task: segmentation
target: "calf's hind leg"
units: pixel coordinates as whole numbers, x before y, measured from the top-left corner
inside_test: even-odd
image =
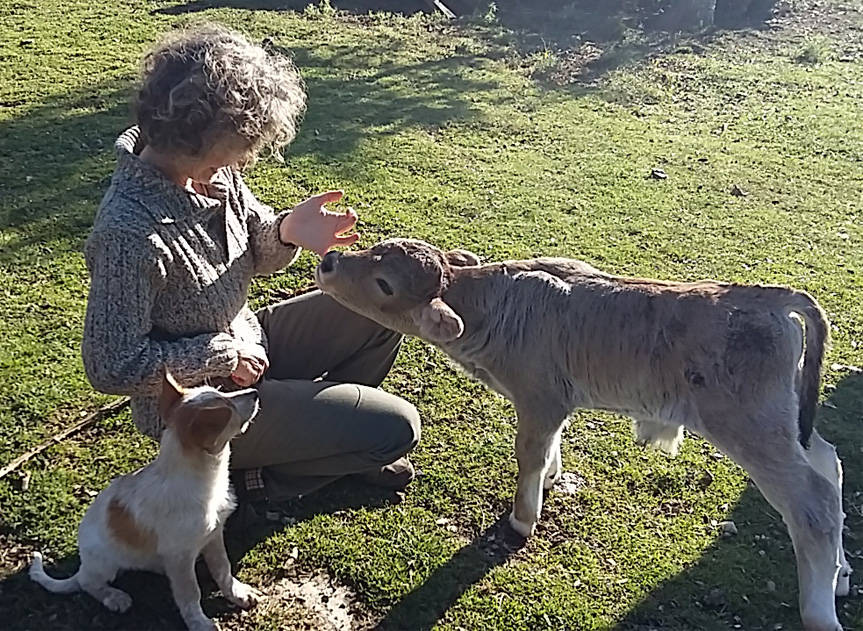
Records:
[[[805,631],[842,631],[836,613],[834,592],[840,567],[839,559],[841,499],[837,487],[810,464],[802,447],[796,440],[796,415],[789,412],[779,421],[764,414],[753,414],[745,419],[745,431],[740,431],[739,423],[728,422],[728,416],[713,422],[704,418],[704,427],[710,429],[708,437],[747,471],[770,504],[781,514],[791,537],[797,564],[800,614]]]
[[[524,537],[532,536],[541,512],[545,478],[547,472],[556,459],[555,453],[559,446],[560,433],[564,418],[552,423],[538,422],[536,416],[518,411],[518,430],[516,440],[516,453],[519,470],[516,495],[513,510],[510,516],[510,523],[514,530]]]
[[[552,456],[544,477],[543,488],[547,490],[552,488],[556,482],[560,479],[562,472],[561,437],[566,424],[565,423],[556,434],[552,443],[551,452]]]
[[[842,466],[835,449],[830,443],[825,440],[815,431],[811,436],[810,445],[804,452],[811,466],[835,486],[841,499],[842,489]],[[845,556],[842,540],[842,531],[845,515],[840,506],[838,516],[840,529],[839,556],[840,569],[835,591],[837,596],[847,596],[850,590],[850,583],[851,567]]]

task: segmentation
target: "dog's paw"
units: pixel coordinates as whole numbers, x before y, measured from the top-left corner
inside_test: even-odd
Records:
[[[132,604],[132,599],[130,595],[123,591],[118,589],[112,589],[102,600],[102,604],[107,608],[112,611],[120,613],[124,613],[129,610]]]
[[[263,594],[258,590],[245,583],[241,582],[236,579],[233,579],[231,594],[226,594],[226,598],[231,602],[243,608],[249,608],[255,605],[263,598]]]

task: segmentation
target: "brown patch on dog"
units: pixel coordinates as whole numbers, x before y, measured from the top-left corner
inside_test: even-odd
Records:
[[[155,551],[157,541],[154,533],[138,526],[133,517],[125,507],[115,499],[111,499],[107,509],[107,524],[108,530],[114,537],[118,541],[129,547],[143,551],[151,552]]]
[[[178,410],[173,426],[184,451],[193,453],[203,451],[214,453],[216,442],[230,420],[232,411],[227,407],[218,407],[220,408],[205,409]]]

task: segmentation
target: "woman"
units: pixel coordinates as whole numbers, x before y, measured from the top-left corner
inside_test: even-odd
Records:
[[[278,214],[255,198],[239,173],[263,151],[277,151],[292,140],[305,105],[304,85],[292,63],[219,26],[207,25],[170,36],[147,55],[135,104],[136,124],[117,139],[118,164],[84,250],[91,277],[82,351],[87,376],[96,390],[130,396],[134,423],[145,433],[157,439],[162,431],[156,403],[164,369],[187,387],[204,382],[259,388],[261,411],[248,431],[233,442],[232,468],[246,474],[233,476],[240,498],[280,500],[309,492],[346,474],[360,474],[373,483],[400,490],[413,479],[413,468],[404,456],[419,440],[419,418],[414,406],[377,388],[394,362],[402,338],[349,311],[317,291],[252,313],[246,301],[252,275],[273,273],[292,263],[303,246],[321,256],[334,246],[355,243],[356,214],[328,212],[323,205],[341,199],[341,191],[326,192]]]

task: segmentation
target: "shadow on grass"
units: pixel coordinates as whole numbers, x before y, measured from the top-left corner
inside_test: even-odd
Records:
[[[380,631],[427,631],[433,628],[449,608],[472,586],[484,578],[491,570],[500,565],[525,545],[525,540],[513,532],[508,523],[508,511],[493,524],[463,547],[444,564],[436,569],[426,581],[405,596],[393,606],[375,628]]]
[[[593,0],[543,0],[539,2],[527,2],[523,0],[445,0],[444,4],[458,16],[457,20],[441,23],[441,30],[446,33],[449,24],[497,44],[504,43],[523,56],[527,65],[537,67],[533,73],[536,78],[558,84],[593,82],[607,72],[675,49],[683,36],[689,49],[712,38],[717,29],[737,30],[751,28],[764,28],[775,12],[776,0],[612,0],[604,2]],[[300,11],[320,3],[306,0],[191,0],[184,3],[153,9],[154,13],[178,15],[222,8],[230,8],[263,11]],[[360,16],[373,12],[390,12],[403,14],[434,13],[432,1],[416,0],[330,0],[330,7],[340,12]]]
[[[54,252],[49,244],[64,241],[63,249],[80,248],[114,168],[113,140],[131,121],[128,103],[133,89],[130,81],[117,81],[91,85],[79,91],[49,98],[15,118],[0,122],[0,228],[6,235],[0,246],[0,263],[16,262],[21,249],[34,248],[48,260]],[[308,74],[309,109],[297,140],[288,150],[289,156],[315,155],[319,160],[351,165],[349,176],[363,166],[350,160],[350,155],[374,128],[375,135],[394,134],[410,126],[436,126],[477,116],[471,96],[498,87],[494,82],[473,80],[464,69],[474,61],[466,56],[419,62],[389,61],[365,78],[347,80],[345,76],[369,66],[365,56],[382,52],[342,46],[325,58],[312,49],[300,48],[288,51]]]
[[[47,98],[18,117],[0,121],[0,176],[0,230],[7,234],[0,248],[0,262],[15,262],[18,249],[36,245],[45,250],[46,258],[51,258],[50,242],[60,239],[80,240],[89,227],[100,197],[108,183],[113,161],[112,145],[118,133],[129,120],[128,107],[130,88],[128,81],[117,80],[91,85],[81,90]]]
[[[216,8],[234,8],[250,10],[287,11],[303,11],[308,5],[319,4],[308,0],[192,0],[186,3],[155,9],[152,13],[171,15],[179,15],[198,12]],[[432,11],[431,4],[421,0],[333,0],[330,5],[335,9],[356,14],[366,14],[371,11],[377,11],[399,13],[407,15],[418,13],[428,13]]]
[[[655,588],[613,628],[628,631],[741,628],[749,631],[799,628],[796,569],[791,543],[781,517],[769,505],[751,482],[728,518],[736,523],[738,536],[720,538],[691,565]],[[855,571],[852,575],[852,596],[836,599],[840,620],[846,629],[863,629],[863,601],[856,593],[861,583],[863,548],[863,467],[859,466],[863,449],[863,375],[844,377],[819,410],[818,430],[824,438],[835,445],[843,462],[845,473],[843,503],[846,514],[844,546],[850,562]]]

